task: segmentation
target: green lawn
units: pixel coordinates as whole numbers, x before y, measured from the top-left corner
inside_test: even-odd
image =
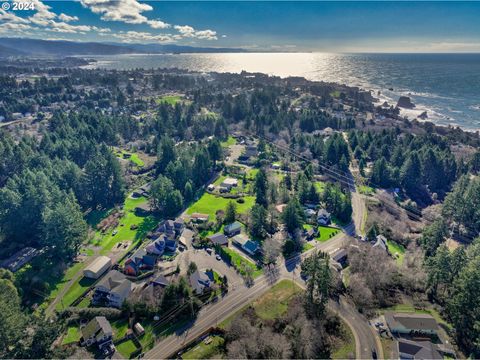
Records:
[[[67,333],[64,337],[62,341],[62,345],[65,345],[78,342],[79,341],[81,337],[81,333],[78,326],[71,326],[67,328]]]
[[[220,336],[209,336],[212,340],[207,346],[204,341],[202,341],[186,352],[182,354],[182,359],[203,359],[218,358],[218,355],[222,355],[222,347],[224,343],[224,339]]]
[[[237,204],[237,213],[244,213],[249,210],[254,204],[255,200],[255,196],[246,196],[242,198],[246,201],[243,204],[236,201],[236,199],[229,199],[207,193],[204,193],[200,199],[187,210],[187,214],[198,213],[210,214],[210,220],[215,220],[215,215],[217,210],[226,210],[228,202],[233,201]]]
[[[318,242],[323,242],[327,241],[340,232],[340,229],[326,226],[318,226],[319,235],[315,238]],[[304,224],[304,229],[308,230],[312,228],[312,225],[306,224]]]
[[[232,265],[239,271],[241,275],[245,275],[245,271],[241,269],[246,268],[248,268],[247,267],[252,269],[253,273],[252,274],[253,278],[255,278],[259,276],[263,273],[263,269],[258,267],[258,266],[246,258],[242,256],[236,251],[230,248],[226,247],[224,249],[226,253],[228,253],[231,257],[232,261]]]
[[[162,103],[166,103],[170,105],[174,105],[178,102],[182,101],[182,97],[178,95],[165,95],[167,96],[162,96],[156,99],[156,103],[158,104]]]
[[[96,281],[93,279],[86,278],[82,276],[76,281],[72,285],[65,294],[62,300],[56,304],[56,310],[61,310],[68,307],[79,297]]]
[[[323,192],[326,186],[326,182],[316,181],[314,185],[315,185],[316,190],[320,193],[324,193]]]
[[[314,246],[307,242],[305,243],[304,243],[302,248],[302,252],[305,252],[313,248]]]
[[[127,160],[128,160],[139,167],[143,167],[145,165],[143,160],[139,157],[137,153],[133,152],[134,153],[123,150],[117,150],[116,153],[117,157]],[[129,153],[130,157],[124,155],[128,155]]]
[[[375,193],[375,189],[369,186],[364,185],[360,185],[358,188],[358,190],[360,194],[369,195],[369,196],[374,194]]]
[[[288,304],[292,297],[302,291],[295,283],[289,280],[282,280],[271,288],[270,290],[254,302],[253,306],[257,315],[264,320],[271,320],[276,319],[285,314],[288,308]]]
[[[336,90],[330,93],[331,98],[332,97],[336,98],[340,97],[340,91]]]
[[[342,333],[342,341],[335,346],[331,355],[332,359],[344,359],[355,358],[356,348],[355,339],[353,334],[351,330],[348,325],[347,325],[342,321],[341,329]]]
[[[389,253],[396,258],[397,264],[401,265],[403,263],[405,251],[405,248],[401,245],[391,240],[387,240],[387,246]]]
[[[221,141],[221,146],[224,147],[228,147],[236,144],[237,143],[236,139],[231,136],[229,136],[227,140],[222,142]]]
[[[252,168],[247,171],[247,178],[251,180],[254,180],[256,176],[259,171],[260,170],[256,168]]]
[[[147,198],[142,197],[134,199],[128,197],[124,204],[124,209],[125,215],[119,220],[119,226],[115,229],[113,229],[107,234],[103,235],[98,231],[93,241],[94,245],[102,247],[101,254],[104,255],[108,254],[119,242],[130,241],[134,243],[145,238],[146,234],[150,231],[153,230],[158,223],[158,219],[151,215],[136,214],[135,207],[143,203],[147,202]],[[132,230],[131,228],[132,225],[137,225],[138,229]],[[113,235],[114,230],[117,231],[116,235]]]
[[[132,340],[127,340],[117,345],[116,348],[120,353],[123,357],[128,359],[130,358],[132,353],[134,353],[137,349],[136,345],[135,344]]]

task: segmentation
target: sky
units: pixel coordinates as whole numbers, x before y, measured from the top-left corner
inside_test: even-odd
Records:
[[[0,36],[38,38],[42,39],[134,43],[153,43],[216,47],[232,47],[260,51],[376,52],[480,52],[480,2],[453,2],[379,1],[368,2],[360,1],[259,2],[247,1],[192,1],[91,0],[50,1],[34,0],[21,0],[25,3],[29,1],[34,10],[15,10],[12,0],[0,0]]]

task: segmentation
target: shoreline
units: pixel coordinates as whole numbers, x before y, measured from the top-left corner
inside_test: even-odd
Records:
[[[397,91],[391,91],[378,85],[370,84],[372,86],[367,86],[359,84],[350,84],[339,81],[325,81],[323,82],[333,83],[339,86],[358,87],[360,90],[370,92],[376,101],[371,102],[376,106],[381,106],[386,101],[390,105],[395,107],[399,97],[404,96],[410,97],[416,108],[411,109],[399,108],[400,112],[399,116],[405,117],[410,121],[428,122],[438,126],[449,128],[459,128],[464,131],[474,133],[480,131],[480,124],[478,126],[467,126],[459,124],[455,119],[446,114],[436,110],[435,108],[417,101],[414,97],[422,96],[426,97],[425,93],[405,90]],[[107,65],[118,63],[114,59],[110,60],[97,60],[93,58],[83,58],[90,63],[78,67],[86,70],[131,71],[137,69],[133,67],[127,68],[115,69]],[[237,71],[217,70],[206,71],[183,68],[164,66],[165,67],[158,66],[152,68],[156,70],[179,70],[202,73],[240,73],[244,70]],[[275,76],[284,79],[290,77],[298,77],[295,75],[288,75],[286,76],[270,73],[258,72],[270,76]],[[305,76],[301,76],[305,81],[316,82],[323,80],[312,79]],[[428,119],[419,118],[417,116],[426,111]],[[473,110],[471,105],[469,108],[474,111],[479,111],[479,123],[480,121],[480,104]],[[171,56],[184,55],[186,54],[149,54],[152,55],[164,55]],[[202,53],[189,53],[187,55],[206,55]],[[429,94],[427,95],[433,98],[441,98],[443,97]],[[144,54],[125,54],[129,56],[132,55],[146,55]],[[463,113],[461,109],[456,112]],[[143,66],[142,70],[147,70]],[[249,74],[254,72],[247,71]]]

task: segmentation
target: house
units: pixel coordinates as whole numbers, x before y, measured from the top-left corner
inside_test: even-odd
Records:
[[[194,213],[189,217],[191,217],[191,221],[195,223],[203,223],[208,221],[209,217],[209,215],[208,214]]]
[[[228,177],[224,179],[220,185],[221,189],[223,187],[228,189],[228,191],[230,191],[232,187],[237,187],[238,185],[238,180],[235,178]]]
[[[164,253],[165,249],[165,237],[162,235],[154,241],[147,245],[145,249],[148,254],[152,254],[155,255],[160,256]]]
[[[376,241],[373,246],[373,248],[377,248],[381,249],[385,251],[387,251],[387,239],[382,235],[377,235],[376,240]]]
[[[17,271],[32,260],[36,256],[42,252],[32,247],[25,247],[15,253],[7,259],[3,261],[0,265],[0,267],[5,268],[13,272]]]
[[[154,268],[156,264],[156,256],[147,253],[146,249],[141,248],[137,250],[132,256],[125,261],[124,269],[124,273],[132,276],[136,276],[143,270],[150,270]]]
[[[313,217],[316,213],[316,211],[315,210],[310,208],[306,208],[305,210],[304,208],[304,213],[307,218],[309,218]]]
[[[229,237],[232,237],[241,233],[241,223],[240,223],[236,221],[236,222],[229,224],[224,227],[224,234]]]
[[[103,316],[98,316],[89,321],[86,326],[81,329],[81,337],[80,342],[82,346],[93,346],[95,343],[100,350],[108,349],[108,350],[112,349],[114,352],[115,348],[113,346],[113,333],[112,328],[108,320]]]
[[[258,154],[257,146],[253,144],[250,144],[246,146],[246,149],[244,155],[249,158],[257,156]]]
[[[175,252],[177,248],[178,242],[176,239],[167,239],[169,238],[165,239],[165,250],[172,252]]]
[[[305,236],[307,240],[311,240],[315,238],[318,234],[318,228],[316,227],[312,227],[307,230],[305,230]]]
[[[439,351],[438,347],[434,344],[429,341],[413,341],[405,339],[399,339],[397,343],[398,345],[398,353],[400,359],[426,359],[443,359],[443,357]]]
[[[150,195],[151,187],[151,183],[147,183],[139,188],[139,191],[142,195],[143,196],[148,198]]]
[[[154,286],[165,287],[169,285],[169,280],[164,277],[166,276],[160,275],[151,281],[151,284]]]
[[[190,284],[197,294],[202,294],[205,288],[209,288],[211,286],[211,282],[209,277],[208,276],[205,272],[201,272],[197,269],[195,272],[191,274],[189,278],[190,282]]]
[[[208,237],[206,238],[215,245],[224,246],[228,246],[228,239],[224,234],[218,233]]]
[[[130,295],[133,290],[134,286],[132,282],[125,277],[127,276],[116,270],[111,270],[95,287],[95,289],[92,301],[93,304],[104,304],[111,307],[120,308],[125,300]]]
[[[321,208],[323,209],[319,209],[317,215],[317,223],[324,226],[330,224],[331,220],[331,216],[329,212],[325,209]]]
[[[259,250],[259,246],[257,242],[255,241],[250,240],[249,238],[244,235],[240,234],[233,237],[233,243],[240,248],[250,255],[254,256],[258,251]]]
[[[347,264],[347,259],[348,261],[347,255],[347,251],[344,249],[340,249],[336,251],[331,255],[332,260],[336,261],[338,263],[343,267],[345,267]]]
[[[105,273],[111,267],[112,263],[111,259],[109,257],[105,256],[100,256],[96,259],[89,265],[83,270],[83,273],[84,277],[92,279],[97,279]]]
[[[384,314],[386,323],[392,334],[415,334],[432,335],[436,335],[439,329],[438,325],[436,321],[432,316],[428,314],[408,313],[398,313],[388,312]]]

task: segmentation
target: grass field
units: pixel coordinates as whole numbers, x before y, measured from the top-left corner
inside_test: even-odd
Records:
[[[247,268],[247,267],[252,269],[253,273],[252,272],[252,277],[255,278],[259,276],[263,273],[263,270],[255,265],[254,263],[242,256],[236,251],[230,248],[226,247],[224,249],[226,253],[228,253],[231,257],[232,265],[239,271],[241,275],[245,275],[245,271],[241,269]]]
[[[318,226],[318,230],[319,234],[315,239],[320,242],[324,242],[327,241],[340,232],[340,230],[339,229],[326,226]],[[305,223],[304,228],[304,229],[308,230],[312,228],[312,225],[306,224]]]
[[[236,202],[236,199],[229,199],[218,196],[212,195],[208,193],[204,193],[201,198],[190,207],[187,211],[188,214],[196,213],[200,213],[209,214],[211,220],[215,219],[215,215],[217,210],[225,210],[229,201],[234,201],[237,206],[237,213],[244,213],[249,210],[254,204],[255,200],[255,196],[246,196],[242,198],[246,201],[243,204]]]
[[[182,97],[178,95],[164,95],[166,96],[162,96],[156,99],[156,103],[158,104],[162,103],[166,103],[170,105],[174,105],[178,102],[182,101]]]
[[[326,186],[326,183],[325,182],[317,181],[316,183],[315,181],[315,186],[316,190],[320,193],[324,193],[323,192]]]
[[[108,254],[114,246],[120,242],[131,241],[134,243],[144,238],[149,231],[153,230],[158,223],[158,219],[151,215],[146,216],[135,212],[135,208],[141,204],[146,203],[147,199],[143,197],[133,199],[128,197],[124,204],[124,209],[125,215],[120,220],[119,225],[116,229],[117,233],[113,236],[113,230],[104,236],[99,232],[97,232],[92,244],[102,247],[101,254],[104,255]],[[131,228],[132,225],[137,225],[138,229],[132,230]]]
[[[117,150],[116,153],[117,157],[127,160],[128,160],[139,167],[143,167],[145,165],[143,160],[140,158],[138,154],[134,152],[130,152],[123,150]],[[131,157],[126,156],[128,157],[124,156],[129,154],[130,156]]]
[[[218,355],[222,355],[222,348],[221,348],[224,343],[224,339],[220,336],[209,336],[212,340],[207,346],[204,341],[202,341],[186,352],[182,354],[182,359],[203,359],[218,358]]]
[[[273,286],[270,290],[252,304],[257,315],[264,320],[272,320],[280,317],[286,313],[289,302],[294,296],[302,291],[296,284],[289,280],[283,280]]]
[[[128,359],[130,358],[132,353],[134,353],[137,349],[136,345],[135,344],[132,340],[127,340],[117,345],[116,348],[123,357]]]
[[[337,344],[333,351],[331,355],[332,359],[346,359],[355,358],[356,347],[355,340],[354,336],[350,328],[342,321],[341,330],[343,335],[341,343]]]
[[[80,340],[81,336],[80,330],[79,330],[78,326],[71,326],[67,328],[67,333],[64,337],[62,341],[62,345],[65,345],[77,342]]]
[[[369,196],[374,194],[375,193],[375,189],[369,186],[364,185],[360,185],[358,188],[360,194],[368,195]]]
[[[302,252],[305,252],[313,248],[314,246],[311,244],[307,242],[308,243],[304,243],[302,248]]]
[[[61,310],[65,307],[68,307],[79,297],[95,282],[95,280],[82,277],[79,280],[72,284],[72,285],[63,297],[62,301],[60,301],[55,305],[56,310]]]
[[[401,245],[391,240],[387,240],[387,246],[388,250],[392,255],[396,257],[397,264],[401,265],[403,263],[405,251],[405,248]]]
[[[229,136],[227,140],[222,142],[221,141],[221,146],[224,147],[228,147],[236,144],[237,143],[236,139],[231,136]]]

